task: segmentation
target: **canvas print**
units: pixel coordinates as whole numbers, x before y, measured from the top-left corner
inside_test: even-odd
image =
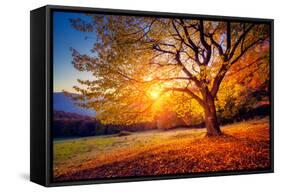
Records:
[[[271,169],[270,124],[271,105],[270,68],[270,59],[271,33],[270,24],[245,20],[189,18],[178,17],[142,16],[61,11],[52,11],[53,88],[52,101],[52,177],[54,182],[59,182],[172,175],[194,175],[202,173],[210,174],[220,172],[266,170]]]

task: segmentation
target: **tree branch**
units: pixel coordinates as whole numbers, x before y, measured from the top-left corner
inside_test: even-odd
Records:
[[[170,91],[175,91],[182,92],[186,93],[196,100],[200,105],[204,107],[205,106],[205,102],[197,95],[190,90],[191,89],[185,88],[177,88],[171,87],[173,88],[165,88],[164,90],[165,92]]]
[[[231,48],[231,37],[232,39],[231,32],[231,26],[230,21],[227,21],[227,30],[226,34],[227,40],[227,45],[226,54],[229,53],[229,52]]]
[[[182,67],[182,69],[187,76],[195,83],[198,88],[202,87],[201,86],[201,82],[185,67],[181,61],[180,56],[180,52],[178,51],[176,55],[176,58],[175,58],[178,64],[180,64]]]
[[[211,57],[211,46],[206,42],[205,38],[204,27],[204,23],[202,19],[198,22],[200,23],[199,27],[200,37],[200,41],[204,47],[205,51],[204,49],[202,54],[204,61],[204,63],[203,61],[204,65],[208,65],[209,62]],[[204,51],[206,52],[206,56],[204,55]]]
[[[175,55],[177,53],[167,50],[161,49],[159,45],[153,45],[152,48],[157,51],[164,53]]]
[[[256,41],[254,41],[247,46],[242,50],[241,51],[239,55],[233,60],[231,61],[231,65],[238,61],[247,51],[255,45],[259,43],[260,42],[264,41],[266,38],[261,38],[257,39]]]
[[[247,46],[246,45],[245,49],[241,51],[241,52],[233,61],[222,64],[222,66],[219,71],[214,80],[213,86],[211,92],[211,93],[214,98],[217,93],[220,85],[220,84],[224,77],[229,67],[238,61],[247,51],[248,50],[252,47],[259,42],[264,40],[264,38],[259,38],[259,39],[253,42]]]
[[[245,69],[246,69],[251,66],[261,61],[266,58],[268,57],[264,56],[261,56],[263,57],[260,57],[255,60],[249,64],[240,68],[236,71],[232,73],[228,74],[227,75],[227,76],[231,76],[237,74],[235,73],[239,73],[239,72],[244,70]]]
[[[226,58],[228,62],[231,58],[232,59],[233,56],[236,50],[240,43],[244,40],[246,36],[254,26],[254,24],[251,24],[249,28],[248,26],[248,29],[244,30],[244,31],[240,36],[233,46],[229,53],[228,57]]]
[[[224,56],[223,50],[221,45],[214,40],[213,35],[215,34],[210,34],[210,36],[209,36],[212,43],[218,50],[220,56]]]

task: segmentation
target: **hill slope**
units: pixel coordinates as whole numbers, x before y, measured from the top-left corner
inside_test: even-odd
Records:
[[[269,120],[265,117],[264,119],[254,120],[234,124],[222,127],[225,136],[214,138],[205,138],[206,131],[202,129],[185,130],[181,129],[168,131],[154,131],[142,133],[137,133],[124,137],[110,136],[112,137],[90,137],[86,139],[77,139],[65,141],[59,141],[54,143],[54,180],[61,181],[87,179],[121,177],[157,175],[168,174],[193,173],[219,171],[244,170],[269,169],[270,163]]]

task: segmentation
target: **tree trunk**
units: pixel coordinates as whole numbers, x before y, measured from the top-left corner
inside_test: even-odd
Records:
[[[206,106],[204,107],[205,117],[205,124],[207,131],[207,136],[217,136],[221,135],[221,132],[219,124],[217,119],[216,110],[215,106],[214,99],[210,94],[207,94],[205,100]]]

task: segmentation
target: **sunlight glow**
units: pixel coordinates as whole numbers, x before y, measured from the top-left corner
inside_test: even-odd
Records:
[[[156,99],[159,98],[160,94],[161,93],[159,89],[153,89],[149,91],[149,95],[152,99]]]
[[[160,94],[158,91],[152,91],[150,94],[150,96],[154,99],[158,98]]]

